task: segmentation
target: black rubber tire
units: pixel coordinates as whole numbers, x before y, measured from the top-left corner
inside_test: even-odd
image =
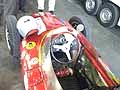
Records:
[[[69,23],[71,24],[74,29],[76,29],[77,25],[82,24],[83,24],[85,28],[84,29],[82,32],[85,37],[91,41],[91,28],[87,21],[86,20],[83,16],[77,17],[78,16],[74,16],[69,19]]]
[[[10,47],[9,51],[13,58],[13,61],[16,62],[14,63],[19,62],[20,54],[20,49],[19,51],[20,47],[19,45],[20,45],[21,38],[19,33],[16,27],[17,20],[15,16],[11,15],[8,15],[7,17],[6,15],[5,24],[6,22],[5,27],[5,31],[6,41],[8,38],[8,43]],[[8,32],[8,36],[7,34]]]
[[[105,26],[103,27],[111,28],[115,26],[115,24],[116,26],[120,16],[119,8],[115,5],[109,2],[106,3],[104,3],[100,8],[98,11],[97,15],[97,19],[101,25]],[[112,14],[112,16],[111,20],[107,23],[102,22],[101,17],[100,19],[100,14],[103,9],[104,9],[107,8],[110,10],[111,10]]]
[[[85,0],[84,3],[84,7],[85,11],[90,15],[94,15],[92,16],[96,15],[98,10],[102,3],[102,0],[94,0],[95,2],[95,7],[89,11],[88,9],[87,11],[86,5],[86,1],[88,0]]]

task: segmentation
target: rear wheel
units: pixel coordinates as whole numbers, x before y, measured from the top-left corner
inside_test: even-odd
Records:
[[[13,57],[13,59],[15,63],[18,62],[19,62],[20,53],[19,52],[19,47],[21,38],[18,31],[16,27],[17,20],[15,16],[11,15],[7,15],[9,16],[6,16],[5,23],[6,21],[5,28],[5,34],[7,45],[8,48],[10,53]]]
[[[111,28],[115,26],[117,24],[119,17],[119,11],[118,7],[111,3],[104,3],[100,8],[97,15],[97,20],[98,18],[99,23],[105,27]]]
[[[99,8],[102,3],[102,0],[85,0],[84,4],[84,8],[86,12],[90,15],[96,15]]]

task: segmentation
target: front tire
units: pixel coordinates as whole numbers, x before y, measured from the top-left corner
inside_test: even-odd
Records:
[[[18,31],[16,27],[17,20],[15,16],[11,15],[7,15],[9,16],[6,16],[5,23],[6,23],[5,26],[5,35],[7,43],[7,46],[10,53],[13,57],[13,61],[16,63],[17,62],[19,62],[20,52],[19,51],[19,47],[21,39],[21,38]]]
[[[87,39],[91,40],[91,33],[90,26],[84,17],[81,16],[81,17],[74,16],[70,18],[69,21],[69,22],[74,29],[79,30],[76,28],[79,28],[79,25],[81,29],[84,29],[80,32],[82,33],[83,33],[83,34]]]
[[[108,2],[109,3],[104,3],[100,8],[97,15],[97,20],[98,18],[99,23],[105,27],[111,28],[115,26],[117,24],[119,17],[119,10],[117,6],[113,4]]]
[[[84,8],[86,12],[90,15],[96,15],[99,8],[102,3],[102,0],[85,0],[84,3]]]

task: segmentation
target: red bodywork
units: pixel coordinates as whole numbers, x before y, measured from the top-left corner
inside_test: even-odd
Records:
[[[68,31],[66,32],[73,33],[74,31],[76,32],[68,22],[64,22],[59,19],[55,16],[50,15],[52,14],[46,13],[44,14],[46,15],[41,16],[37,14],[33,14],[33,17],[36,18],[41,17],[46,26],[46,31],[45,31],[39,35],[38,36],[37,32],[29,36],[25,39],[22,40],[20,47],[21,56],[22,72],[24,80],[25,89],[28,90],[53,90],[50,87],[52,86],[48,83],[49,81],[48,76],[42,67],[43,60],[41,52],[42,54],[42,48],[45,42],[46,36],[52,31],[56,30],[58,28],[63,27],[67,27],[68,29]],[[106,70],[102,64],[101,64],[99,55],[95,49],[92,45],[86,38],[82,33],[77,33],[77,39],[78,37],[80,44],[81,42],[84,47],[84,51],[90,60],[90,61],[102,77],[107,85],[107,86],[112,87],[117,86],[118,84],[118,83],[111,79],[108,75],[106,71]]]

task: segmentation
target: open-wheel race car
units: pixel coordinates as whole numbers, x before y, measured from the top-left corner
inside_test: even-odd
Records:
[[[108,67],[102,60],[100,56],[92,45],[89,40],[90,38],[90,31],[88,26],[87,28],[87,24],[85,19],[74,16],[69,19],[69,21],[65,21],[60,19],[56,16],[49,13],[50,12],[46,12],[42,14],[35,13],[31,15],[23,16],[17,21],[16,17],[11,15],[7,16],[6,19],[6,30],[5,28],[6,35],[6,39],[7,43],[10,53],[13,57],[14,62],[20,61],[22,68],[22,72],[24,83],[25,90],[115,90],[119,87],[120,83],[120,79],[115,76]]]

